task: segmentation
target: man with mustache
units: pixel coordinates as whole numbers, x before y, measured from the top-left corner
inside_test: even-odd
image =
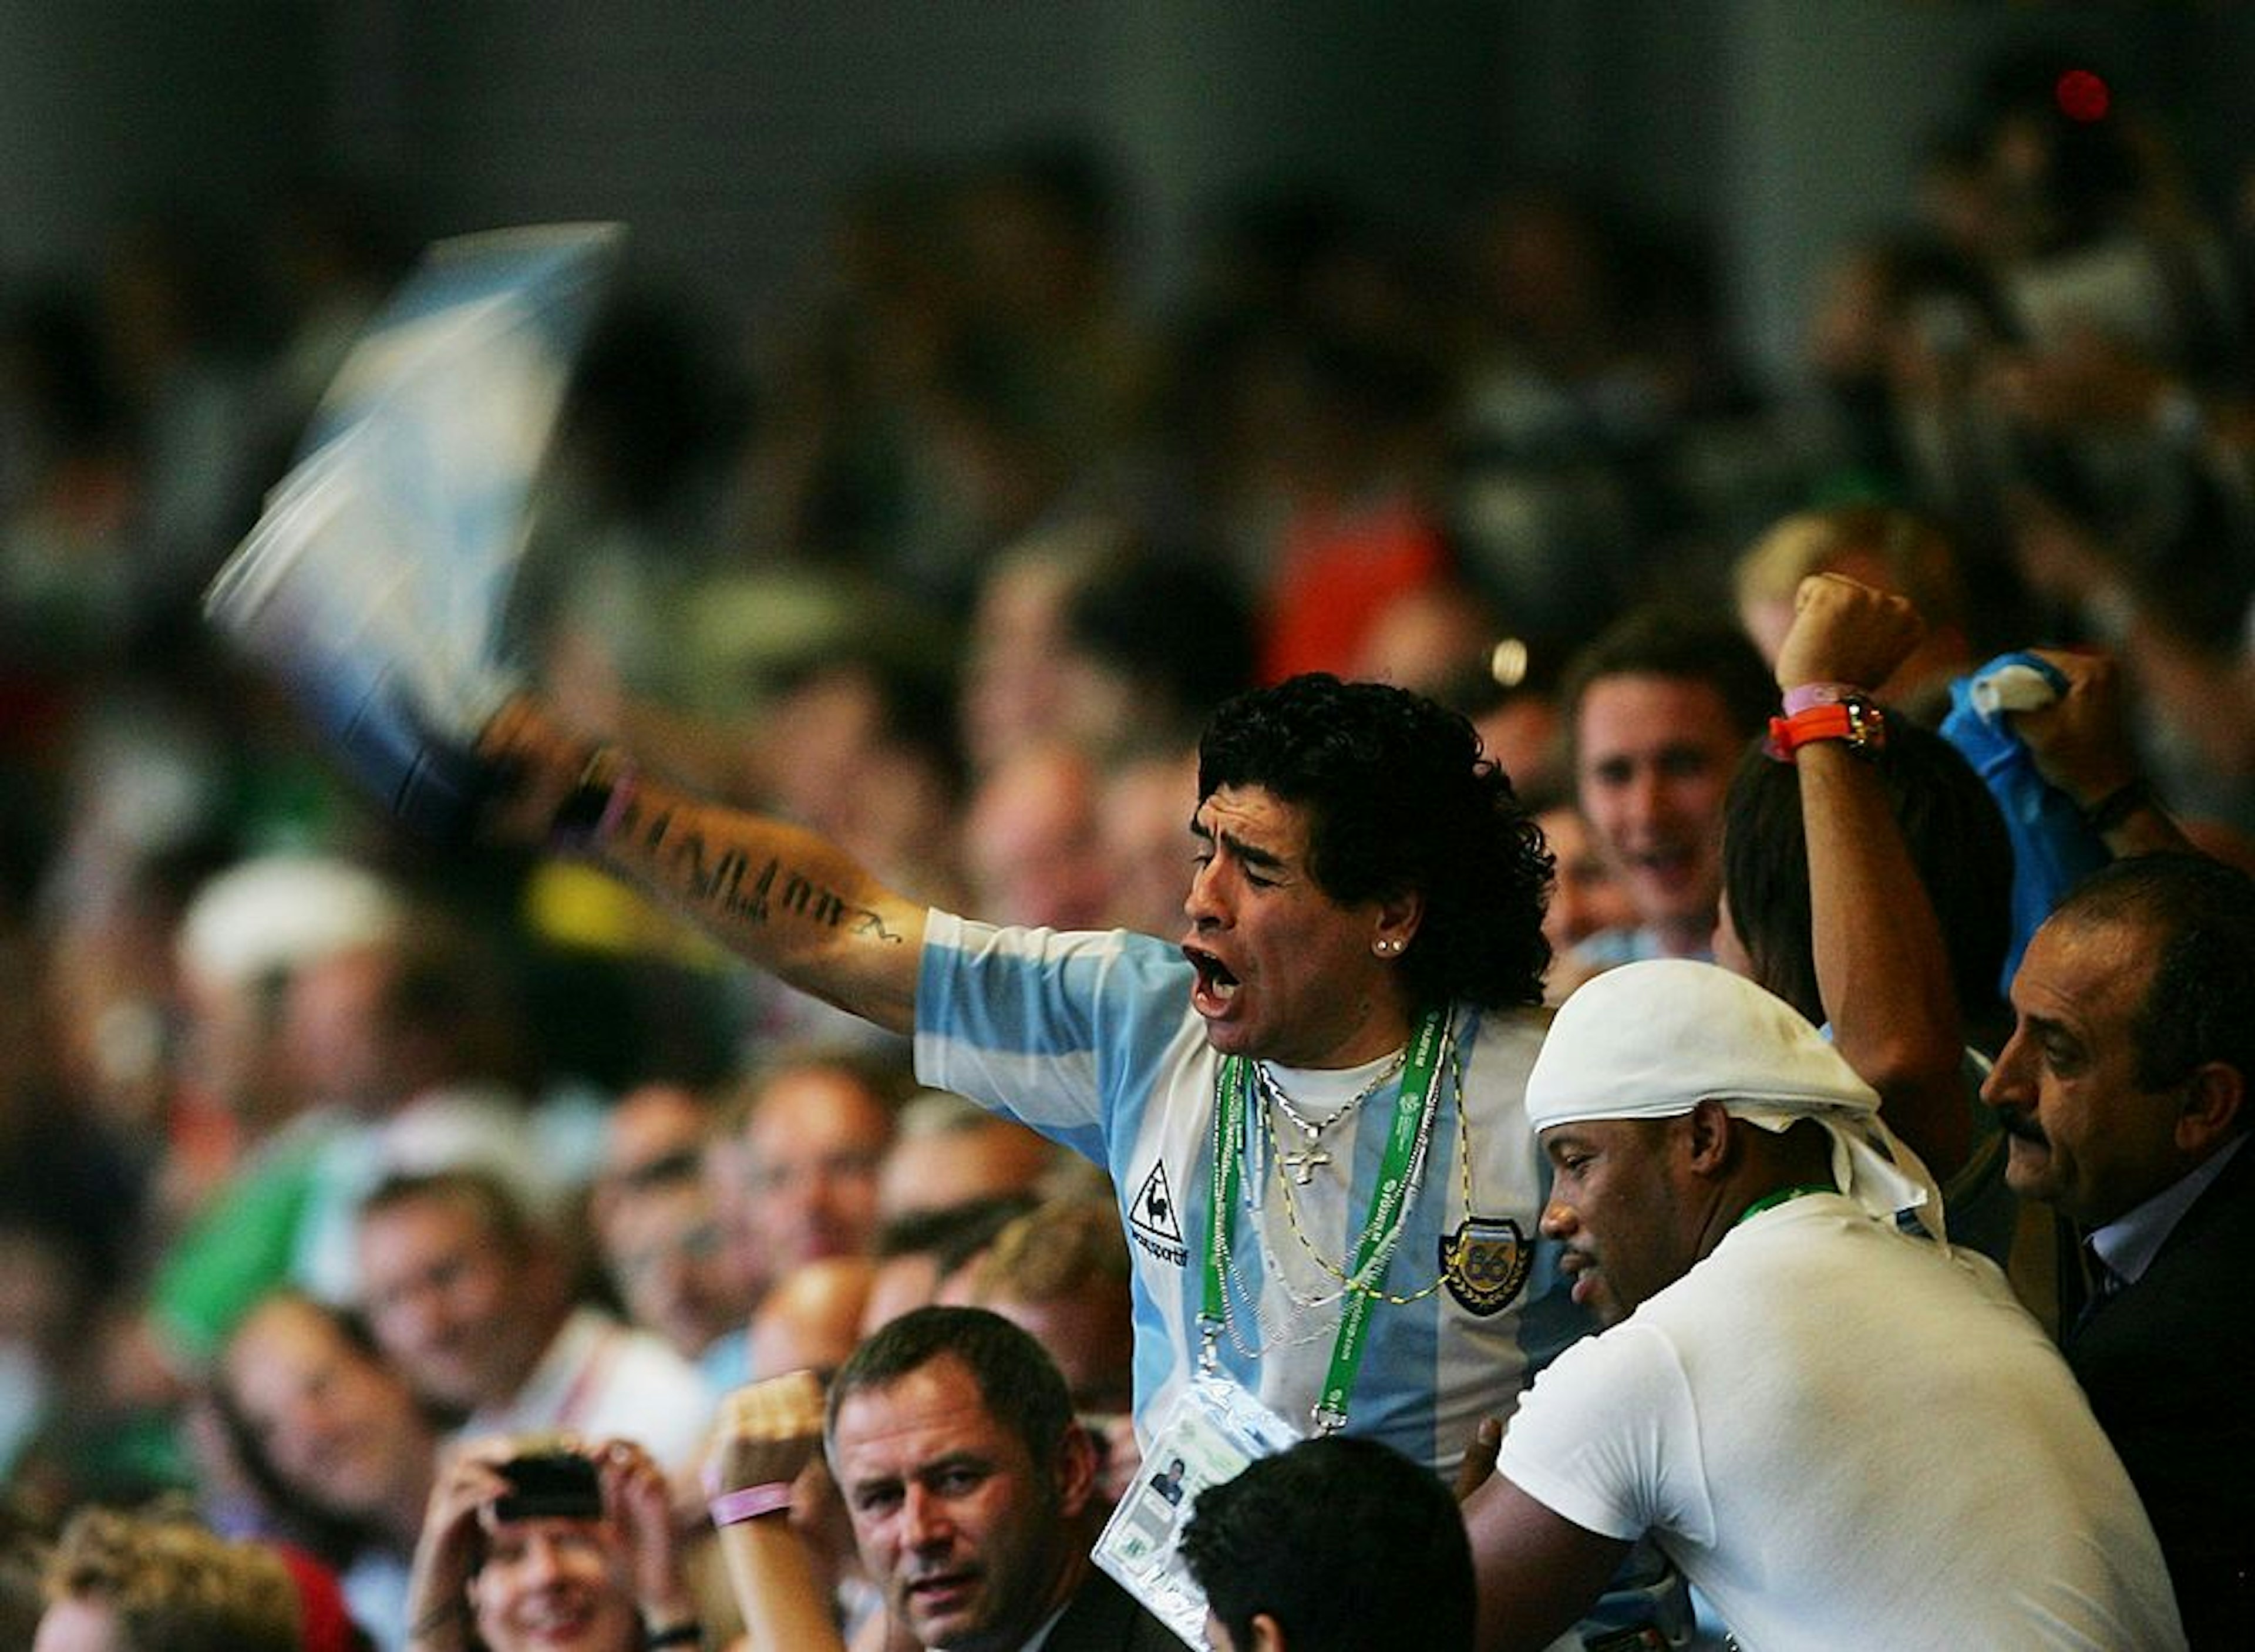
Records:
[[[1219,709],[1202,742],[1185,930],[1178,946],[1126,931],[1064,932],[976,924],[896,894],[818,834],[693,797],[616,749],[571,737],[529,700],[507,707],[485,735],[485,753],[513,784],[498,826],[520,837],[570,842],[653,889],[783,981],[915,1039],[918,1078],[1015,1117],[1107,1168],[1135,1255],[1136,1418],[1147,1438],[1202,1363],[1304,1430],[1368,1432],[1429,1466],[1452,1467],[1480,1416],[1509,1411],[1528,1372],[1584,1326],[1535,1244],[1541,1180],[1521,1095],[1541,1035],[1542,903],[1550,869],[1542,840],[1465,720],[1402,689],[1310,675],[1240,696]]]
[[[2255,1067],[2255,883],[2237,868],[2196,855],[2174,853],[2118,861],[2076,886],[2034,935],[2010,989],[2016,1026],[1983,1091],[2008,1133],[2007,1182],[2021,1197],[2050,1203],[2084,1235],[2086,1301],[2062,1323],[2063,1352],[2144,1500],[2162,1544],[2192,1646],[2242,1647],[2255,1613],[2255,1425],[2247,1405],[2248,1373],[2255,1370],[2255,1172],[2246,1087]]]
[[[1481,1652],[1544,1648],[1589,1604],[1633,1542],[1651,1537],[1746,1646],[2180,1647],[2183,1642],[2158,1544],[2128,1477],[2057,1352],[1988,1259],[1903,1232],[1896,1214],[1939,1203],[1930,1174],[1878,1121],[1878,1098],[1801,1014],[1743,977],[1691,960],[1650,960],[1599,974],[1563,1005],[1528,1084],[1528,1111],[1556,1175],[1543,1220],[1582,1300],[1606,1327],[1560,1356],[1532,1387],[1503,1438],[1495,1475],[1465,1502],[1479,1595]]]

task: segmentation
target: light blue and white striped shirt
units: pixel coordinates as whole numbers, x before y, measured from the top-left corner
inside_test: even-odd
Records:
[[[1219,1058],[1189,1002],[1192,970],[1173,946],[1146,935],[1000,928],[931,912],[917,991],[916,1067],[921,1081],[973,1098],[1071,1147],[1109,1170],[1134,1259],[1136,1418],[1144,1439],[1196,1366]],[[1539,1009],[1486,1012],[1459,1004],[1454,1023],[1463,1092],[1444,1073],[1427,1166],[1383,1290],[1418,1301],[1378,1304],[1349,1409],[1348,1431],[1378,1438],[1446,1473],[1452,1471],[1479,1418],[1509,1414],[1533,1373],[1591,1324],[1570,1302],[1553,1245],[1536,1237],[1547,1177],[1524,1113],[1523,1086],[1547,1021]],[[1252,1205],[1233,1225],[1231,1326],[1217,1346],[1224,1370],[1303,1431],[1329,1365],[1339,1314],[1338,1269],[1352,1256],[1383,1153],[1398,1077],[1324,1131],[1323,1145],[1335,1157],[1303,1186],[1269,1170],[1259,1107],[1250,1109],[1244,1188]],[[1293,1099],[1324,1114],[1350,1100],[1384,1064],[1339,1072],[1278,1072]],[[1474,1264],[1463,1285],[1440,1282],[1444,1247],[1470,1220]],[[1469,1212],[1461,1149],[1470,1141]]]

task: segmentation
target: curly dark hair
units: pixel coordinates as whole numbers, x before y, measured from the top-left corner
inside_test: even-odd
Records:
[[[1956,1002],[1970,1034],[1997,1030],[2004,1009],[1997,989],[2010,943],[2013,849],[2002,814],[1978,775],[1948,741],[1904,718],[1889,716],[1886,743],[1872,756],[1916,873],[1934,907],[1947,949]],[[1723,855],[1725,891],[1732,923],[1763,985],[1818,1023],[1827,1019],[1816,981],[1809,875],[1799,779],[1794,766],[1774,760],[1757,746],[1742,759],[1725,802]]]
[[[1218,709],[1199,748],[1198,793],[1202,799],[1222,787],[1257,787],[1309,812],[1310,875],[1326,895],[1345,904],[1422,893],[1424,917],[1401,962],[1413,998],[1423,1006],[1462,998],[1486,1007],[1538,1003],[1551,952],[1541,923],[1554,876],[1552,855],[1500,767],[1482,756],[1479,737],[1467,720],[1423,696],[1395,686],[1310,673],[1235,696]]]
[[[2110,863],[2075,886],[2055,908],[2047,924],[2111,924],[2142,931],[2132,955],[2153,959],[2151,979],[2133,1023],[2138,1082],[2148,1091],[2168,1087],[2211,1060],[2230,1065],[2244,1075],[2255,1074],[2255,880],[2234,866],[2194,853],[2170,853],[2138,856]],[[2241,1128],[2250,1128],[2251,1109],[2241,1109]]]

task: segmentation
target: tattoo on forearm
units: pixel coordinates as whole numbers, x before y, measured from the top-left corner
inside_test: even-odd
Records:
[[[639,805],[630,804],[621,833],[622,838],[631,838],[638,834],[644,851],[655,854],[664,844],[672,825],[673,811],[669,807],[661,807],[650,812],[645,821]]]
[[[670,856],[684,898],[727,917],[762,925],[769,924],[779,912],[832,929],[844,928],[861,935],[897,946],[905,938],[888,927],[878,911],[847,902],[843,896],[783,866],[772,856],[754,875],[752,859],[739,849],[720,850],[709,862],[703,834],[691,832],[676,840]],[[650,844],[656,847],[659,835],[654,826]]]

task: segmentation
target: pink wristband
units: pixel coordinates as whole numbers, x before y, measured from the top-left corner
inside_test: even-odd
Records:
[[[1851,695],[1865,694],[1865,691],[1847,684],[1820,681],[1802,684],[1785,691],[1782,699],[1782,713],[1788,718],[1817,706],[1834,704]]]
[[[723,1493],[713,1498],[707,1506],[710,1516],[715,1527],[725,1527],[788,1508],[791,1494],[790,1481],[764,1483]]]

